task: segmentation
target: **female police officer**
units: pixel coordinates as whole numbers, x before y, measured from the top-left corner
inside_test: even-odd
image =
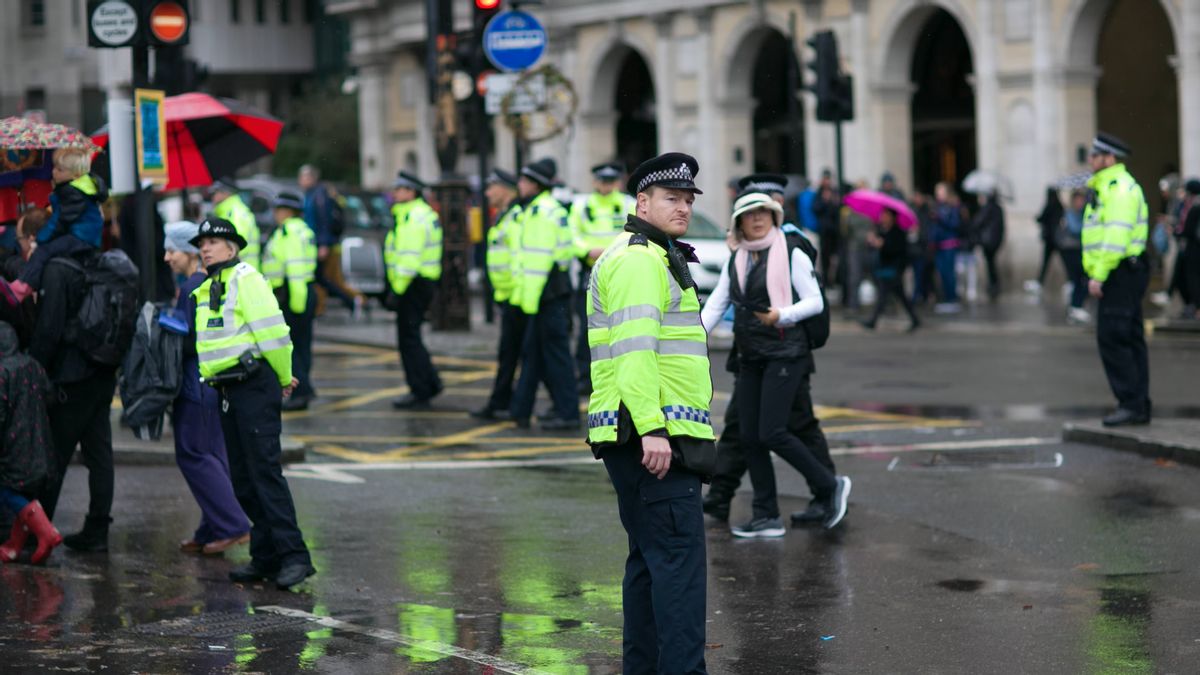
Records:
[[[252,522],[250,549],[252,561],[231,571],[228,577],[237,583],[272,579],[283,590],[316,573],[297,523],[293,501],[280,465],[281,401],[296,388],[297,380],[292,376],[291,345],[288,328],[266,279],[236,255],[247,243],[228,220],[212,218],[203,222],[191,243],[198,247],[209,277],[195,290],[197,350],[201,378],[219,391],[221,399],[221,425],[227,448],[232,481],[237,499]]]

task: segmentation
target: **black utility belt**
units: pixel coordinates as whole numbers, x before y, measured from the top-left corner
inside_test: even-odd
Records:
[[[243,382],[257,374],[263,367],[262,359],[254,356],[248,349],[238,358],[238,363],[210,377],[200,378],[203,383],[215,388],[219,388],[233,384]]]

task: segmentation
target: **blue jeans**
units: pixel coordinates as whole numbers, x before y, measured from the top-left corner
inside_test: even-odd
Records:
[[[5,507],[15,515],[20,513],[29,503],[29,500],[17,492],[9,488],[0,488],[0,506]]]
[[[955,265],[958,251],[954,249],[948,250],[937,250],[935,257],[935,264],[942,286],[942,301],[949,303],[958,303],[957,284]]]

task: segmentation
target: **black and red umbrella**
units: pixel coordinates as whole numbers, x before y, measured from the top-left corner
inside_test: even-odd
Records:
[[[218,98],[202,93],[188,93],[164,98],[163,113],[167,128],[168,182],[164,189],[171,190],[208,186],[217,178],[230,175],[243,166],[275,152],[283,126],[283,122],[233,99]],[[106,127],[91,138],[99,146],[106,147],[109,137]]]

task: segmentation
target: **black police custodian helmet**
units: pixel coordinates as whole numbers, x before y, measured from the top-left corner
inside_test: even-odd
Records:
[[[201,223],[198,229],[197,235],[190,240],[191,245],[199,247],[200,241],[205,238],[221,238],[235,243],[239,249],[244,249],[247,245],[246,239],[238,233],[232,222],[221,218],[211,217]]]
[[[544,187],[552,187],[556,184],[557,168],[556,162],[551,158],[543,158],[530,163],[521,169],[520,175],[530,179]]]
[[[637,167],[629,177],[626,187],[629,193],[635,195],[653,186],[691,191],[697,194],[703,194],[693,181],[698,172],[698,163],[695,158],[684,153],[673,152],[663,154],[644,162]]]

